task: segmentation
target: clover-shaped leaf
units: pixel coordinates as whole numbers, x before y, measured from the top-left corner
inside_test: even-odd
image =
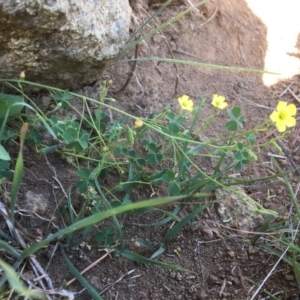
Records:
[[[179,195],[181,190],[180,191],[180,186],[179,182],[175,181],[173,181],[169,186],[167,192],[168,190],[168,193],[172,196],[174,196]]]
[[[162,182],[166,183],[169,182],[173,181],[175,179],[175,175],[173,171],[171,170],[166,170],[165,174],[163,174],[163,176],[161,178]]]
[[[237,130],[238,126],[237,122],[232,120],[230,121],[228,121],[225,125],[225,126],[228,131],[232,131],[233,132]]]
[[[158,153],[159,154],[155,153],[151,153],[147,155],[146,154],[145,160],[151,165],[153,165],[157,163],[162,160],[163,156],[162,155]]]

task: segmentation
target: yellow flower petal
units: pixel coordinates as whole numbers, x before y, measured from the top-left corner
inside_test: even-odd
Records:
[[[279,101],[276,108],[278,112],[280,110],[285,110],[287,105],[287,102],[281,101]]]
[[[279,119],[278,114],[278,112],[277,111],[273,111],[271,115],[269,116],[272,121],[275,122]]]
[[[296,119],[293,117],[288,117],[285,121],[286,126],[288,127],[292,127],[296,125]]]
[[[181,107],[181,109],[184,109],[189,111],[193,111],[193,104],[194,106],[193,100],[190,99],[188,95],[184,95],[180,97],[179,96],[178,101]]]
[[[289,113],[290,116],[292,116],[296,115],[297,109],[296,111],[296,106],[294,104],[290,104],[286,106],[288,107],[286,108],[288,113]]]
[[[297,111],[296,106],[293,104],[289,104],[288,106],[287,102],[281,101],[279,101],[277,105],[276,110],[272,112],[272,113],[269,117],[275,124],[279,132],[283,132],[285,131],[287,127],[292,127],[296,125],[296,120],[294,116],[296,115]]]
[[[213,94],[213,99],[211,103],[214,106],[220,109],[223,109],[228,106],[228,103],[226,102],[226,98],[223,96],[217,94]]]
[[[276,126],[279,132],[284,132],[286,130],[286,126],[285,122],[281,121],[277,121],[276,124]]]
[[[228,103],[226,102],[224,102],[220,104],[219,107],[221,109],[223,109],[228,106]]]

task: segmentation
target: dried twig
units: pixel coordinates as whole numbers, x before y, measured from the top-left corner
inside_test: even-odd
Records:
[[[135,54],[134,58],[135,60],[133,62],[132,68],[128,75],[128,77],[124,85],[117,91],[113,92],[113,93],[117,94],[121,92],[127,87],[131,80],[135,71],[137,63],[137,60],[136,60],[138,57],[139,45],[138,43],[135,47]]]

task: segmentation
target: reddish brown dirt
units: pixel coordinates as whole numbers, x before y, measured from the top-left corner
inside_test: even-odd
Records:
[[[165,246],[166,250],[158,259],[190,269],[191,273],[172,271],[157,267],[136,263],[118,256],[107,257],[84,276],[99,292],[103,291],[103,299],[250,299],[254,292],[276,262],[276,258],[262,250],[251,246],[249,236],[221,228],[216,223],[212,225],[223,238],[205,243],[201,232],[188,227]],[[120,93],[113,93],[120,89],[125,82],[130,71],[131,64],[118,65],[105,72],[103,79],[112,78],[114,83],[110,95],[115,98],[118,107],[135,115],[143,117],[159,111],[167,105],[177,111],[177,96],[187,93],[197,102],[205,95],[209,100],[214,92],[226,96],[230,106],[240,105],[245,115],[245,127],[250,128],[266,119],[277,103],[279,95],[283,93],[287,85],[293,83],[294,94],[300,94],[300,83],[299,76],[270,88],[265,87],[262,82],[261,74],[190,67],[185,65],[151,62],[138,62],[131,83]],[[265,26],[252,12],[243,0],[214,0],[190,13],[140,45],[139,57],[174,57],[180,59],[230,66],[263,69],[265,52],[267,47]],[[75,173],[70,166],[58,157],[48,156],[48,163],[45,158],[34,154],[29,150],[25,153],[26,165],[26,175],[21,189],[20,208],[25,194],[29,190],[46,196],[49,202],[47,212],[42,216],[49,219],[56,213],[52,210],[57,207],[58,203],[65,200],[56,180],[59,179],[66,192],[77,179]],[[124,232],[126,239],[126,248],[145,256],[152,255],[147,251],[133,243],[137,237],[154,244],[158,243],[166,228],[142,227],[136,224],[154,223],[159,217],[153,213],[146,215],[130,215],[125,219]],[[296,299],[298,294],[296,282],[289,267],[282,262],[263,287],[280,299]],[[259,195],[255,198],[269,208],[276,209],[288,201],[285,188],[275,180],[265,184],[250,186],[248,193]],[[86,248],[70,251],[68,255],[78,270],[82,270],[104,254],[91,239],[90,243],[91,249]],[[59,252],[51,258],[51,262],[47,271],[55,286],[59,286],[72,278]],[[133,1],[133,16],[132,29],[137,28],[158,8],[161,1],[149,1],[150,9],[146,1]],[[147,31],[169,19],[189,6],[188,1],[178,1],[168,8],[146,28]],[[271,160],[266,153],[261,153],[260,162],[241,175],[252,178],[270,174],[265,164]],[[47,223],[23,217],[22,224],[27,229],[42,228],[39,233],[44,236],[56,230]],[[225,111],[221,116],[220,123],[215,122],[205,134],[213,137],[226,117]],[[153,192],[149,190],[135,190],[135,200],[148,199]],[[50,259],[53,248],[49,247],[38,254],[38,259],[45,263]],[[81,92],[97,98],[99,90],[97,86],[84,88]],[[211,108],[208,100],[201,113],[200,118],[207,116]],[[298,104],[290,93],[284,93],[281,99]],[[85,292],[81,292],[75,299],[88,299],[92,298]],[[215,220],[208,214],[202,214],[198,220]],[[68,288],[80,292],[80,285],[74,283]],[[270,299],[261,291],[255,299]],[[297,141],[289,151],[300,145]],[[273,193],[274,198],[266,197],[269,192]],[[127,54],[128,59],[134,55],[133,51]],[[177,77],[179,82],[175,90]]]

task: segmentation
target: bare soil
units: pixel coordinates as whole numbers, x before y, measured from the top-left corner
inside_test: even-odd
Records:
[[[84,275],[87,279],[105,299],[250,299],[259,285],[274,265],[277,259],[261,249],[251,246],[251,235],[222,227],[212,209],[210,215],[207,211],[197,218],[203,220],[215,230],[213,240],[206,241],[203,231],[188,227],[166,245],[166,251],[157,258],[165,262],[179,265],[192,271],[187,273],[136,263],[113,254],[105,258]],[[178,95],[187,94],[197,102],[204,96],[210,97],[215,93],[226,96],[230,106],[241,105],[245,118],[245,127],[250,128],[267,119],[279,98],[298,104],[294,97],[285,90],[289,85],[296,96],[300,93],[300,80],[299,75],[270,88],[263,86],[261,74],[191,67],[160,62],[138,62],[132,80],[122,92],[116,93],[123,86],[131,69],[131,64],[119,64],[104,73],[103,79],[111,78],[114,83],[109,95],[116,99],[116,106],[137,116],[145,117],[152,112],[158,112],[168,104],[176,112]],[[265,54],[267,47],[265,26],[252,12],[243,0],[214,0],[190,13],[140,45],[138,57],[168,57],[229,66],[263,69]],[[18,220],[27,231],[41,239],[58,229],[53,224],[63,229],[63,219],[58,210],[59,204],[66,203],[65,193],[77,182],[76,172],[66,161],[56,155],[41,156],[35,153],[33,149],[27,148],[24,154],[26,170],[18,201],[20,209],[35,210],[48,222],[35,216],[27,217],[25,213]],[[152,254],[135,243],[136,238],[141,238],[156,246],[167,227],[145,227],[141,225],[155,223],[161,216],[153,214],[129,215],[124,219],[123,227],[126,240],[126,248],[148,257]],[[281,262],[264,286],[266,290],[280,299],[297,299],[299,291],[293,273],[286,264]],[[284,185],[276,180],[247,187],[247,192],[267,208],[277,210],[289,201]],[[61,286],[64,280],[69,281],[72,277],[59,251],[53,255],[54,244],[37,253],[37,259],[46,270],[56,287]],[[81,271],[106,253],[91,238],[87,245],[67,253],[73,264]],[[133,9],[132,30],[139,26],[158,8],[162,1],[131,1]],[[239,176],[246,178],[270,175],[270,158],[262,151],[259,161]],[[159,25],[190,6],[188,1],[176,1],[154,20]],[[285,144],[294,162],[299,166],[299,157],[292,152],[299,146],[295,129],[291,138]],[[135,201],[150,199],[153,189],[134,190]],[[83,88],[79,92],[98,99],[99,84]],[[227,116],[225,111],[221,116],[219,125],[216,121],[206,133],[209,137],[213,137]],[[32,208],[32,196],[29,192],[44,198],[35,202],[40,208]],[[208,100],[200,117],[205,117],[211,110]],[[74,281],[68,288],[80,293],[80,285]],[[76,299],[92,299],[86,292],[76,294]],[[262,290],[254,299],[270,299]],[[82,199],[76,193],[72,201],[80,205]],[[163,191],[154,189],[156,196],[162,195]],[[133,51],[127,54],[128,59],[134,56]],[[299,179],[294,178],[292,183],[296,185]],[[150,22],[152,28],[156,25]]]

